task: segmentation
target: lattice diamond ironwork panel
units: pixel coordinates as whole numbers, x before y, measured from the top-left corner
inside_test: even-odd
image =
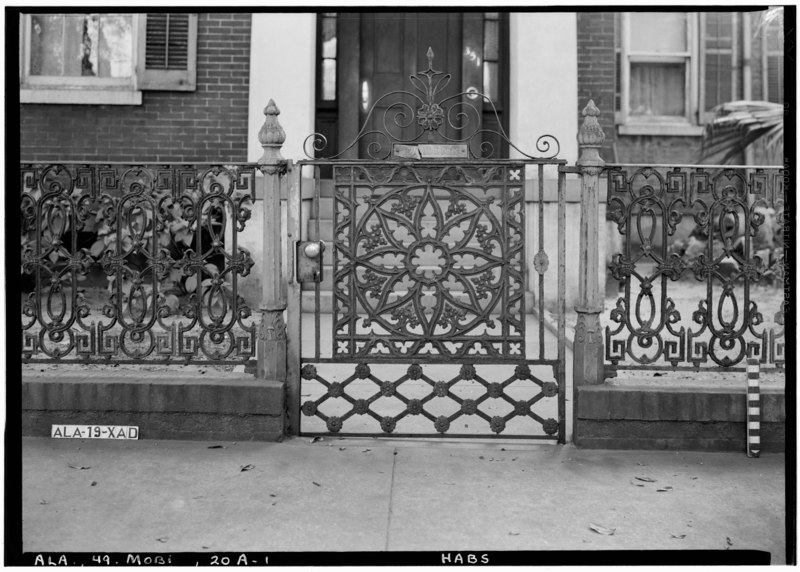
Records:
[[[344,434],[368,432],[401,435],[492,435],[558,438],[560,416],[558,400],[559,390],[555,365],[536,364],[532,362],[480,364],[390,364],[385,362],[369,365],[365,362],[344,364],[305,364],[301,372],[306,398],[301,407],[301,412],[308,421],[304,433],[326,432]]]
[[[515,163],[454,165],[381,163],[340,165],[334,167],[335,203],[334,254],[334,358],[395,359],[399,357],[434,356],[438,359],[524,357],[524,165]]]

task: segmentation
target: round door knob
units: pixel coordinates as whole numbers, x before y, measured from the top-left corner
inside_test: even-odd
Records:
[[[321,245],[317,242],[307,244],[304,248],[304,252],[307,257],[313,259],[319,257],[321,250]]]

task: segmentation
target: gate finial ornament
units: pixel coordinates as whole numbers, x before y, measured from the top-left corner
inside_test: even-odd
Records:
[[[274,164],[284,160],[280,150],[286,138],[285,132],[279,122],[278,117],[280,111],[273,99],[270,99],[264,111],[265,121],[260,130],[258,135],[258,139],[264,151],[264,153],[257,163],[262,165],[267,164]]]
[[[578,143],[582,146],[601,146],[605,139],[605,135],[599,123],[597,118],[600,114],[600,111],[591,98],[582,111],[584,119],[579,131],[578,138]]]

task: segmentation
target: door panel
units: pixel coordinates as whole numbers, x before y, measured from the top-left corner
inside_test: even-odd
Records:
[[[368,14],[360,15],[360,57],[359,80],[357,88],[361,125],[366,125],[366,131],[385,131],[393,138],[404,140],[412,139],[419,133],[420,127],[412,121],[412,110],[419,108],[419,101],[410,96],[394,97],[379,101],[383,95],[398,91],[413,91],[409,76],[428,68],[427,49],[431,47],[434,53],[433,68],[453,74],[451,80],[442,96],[453,95],[461,91],[461,68],[460,64],[462,13],[390,13]],[[374,143],[389,144],[385,138],[369,136],[360,141],[359,152],[360,157],[368,157],[368,146]],[[342,98],[344,105],[351,105],[354,98],[350,95]],[[368,116],[369,109],[377,102],[372,114]],[[343,88],[353,90],[353,85]],[[406,115],[397,115],[404,111]],[[340,141],[345,145],[349,142]]]
[[[345,152],[356,139],[363,125],[365,131],[378,130],[389,133],[392,138],[409,140],[420,132],[412,116],[421,102],[410,96],[401,100],[407,105],[405,118],[396,114],[403,106],[396,107],[385,117],[389,105],[378,105],[369,118],[369,109],[382,95],[397,91],[416,92],[408,77],[428,68],[427,50],[430,46],[434,52],[433,69],[451,74],[451,79],[445,90],[437,96],[439,100],[471,89],[480,92],[484,92],[484,15],[480,13],[429,13],[397,12],[393,13],[343,13],[338,15],[338,138],[331,150],[344,151],[340,158],[352,159],[369,157],[367,150],[370,144],[380,139],[384,146],[389,144],[385,137],[368,136]],[[475,106],[479,112],[468,128],[473,133],[479,126],[497,130],[500,126],[489,104],[482,105],[481,99],[464,97],[461,102]],[[507,79],[502,72],[499,101],[494,101],[501,123],[506,123],[504,115]],[[483,133],[485,139],[497,144],[498,157],[507,156],[507,146],[490,134]],[[445,132],[448,137],[460,136],[454,113],[451,117],[454,124],[448,126]],[[506,45],[507,33],[505,27],[500,45]],[[507,59],[503,47],[500,60]],[[451,99],[450,106],[460,102]],[[419,141],[426,142],[428,138],[424,136]]]

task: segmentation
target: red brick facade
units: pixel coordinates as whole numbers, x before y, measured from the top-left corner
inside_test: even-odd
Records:
[[[615,97],[615,73],[614,14],[598,12],[577,12],[577,54],[578,76],[578,96],[579,114],[590,98],[594,100],[601,113],[599,120],[606,137],[601,153],[602,157],[609,162],[613,160],[613,147],[616,131],[614,123]]]
[[[699,163],[702,153],[702,137],[698,135],[669,136],[665,135],[620,135],[615,122],[615,99],[617,90],[615,37],[620,31],[615,29],[615,12],[577,12],[578,103],[580,112],[589,99],[593,99],[601,113],[599,121],[607,137],[600,154],[607,162],[628,163],[670,163]],[[751,100],[765,100],[762,77],[763,59],[763,49],[761,37],[767,31],[758,29],[758,16],[754,13],[751,17],[751,30],[739,30],[738,49],[738,99],[742,98],[742,79],[746,71],[742,53],[743,34],[750,34],[751,46],[750,66],[751,84]],[[756,149],[756,161],[772,165],[777,161]]]
[[[247,160],[248,107],[250,54],[251,14],[200,13],[198,18],[197,69],[197,88],[194,92],[143,91],[142,106],[99,105],[64,105],[24,104],[20,105],[20,156],[23,161],[54,160],[68,162],[93,161],[149,162],[234,162]]]

